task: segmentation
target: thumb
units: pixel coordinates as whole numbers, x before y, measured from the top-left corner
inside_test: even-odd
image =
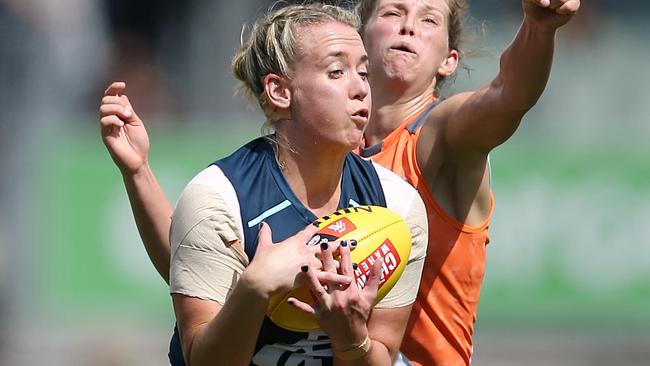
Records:
[[[272,238],[272,231],[270,227],[267,223],[263,222],[262,221],[259,225],[259,229],[258,242],[257,250],[261,250],[259,249],[266,247],[273,245]]]
[[[129,111],[130,115],[127,118],[127,122],[132,125],[135,124],[142,124],[142,122],[138,116],[137,115],[130,101],[126,95],[121,95],[120,97],[126,102],[126,106],[125,109]]]
[[[314,235],[319,231],[318,227],[312,224],[308,224],[310,225],[305,226],[301,231],[296,234],[296,238],[305,244],[309,242]]]
[[[303,229],[292,236],[284,240],[282,243],[298,243],[302,245],[309,243],[312,238],[318,230],[316,226],[309,224],[303,228]]]
[[[550,0],[530,0],[527,2],[533,3],[533,4],[543,8],[546,8],[550,6]]]

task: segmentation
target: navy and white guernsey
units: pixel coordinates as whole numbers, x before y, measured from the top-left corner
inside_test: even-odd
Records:
[[[266,138],[262,137],[248,143],[226,158],[216,161],[207,170],[220,170],[221,182],[212,184],[220,191],[231,191],[222,195],[230,207],[238,208],[238,212],[232,212],[236,217],[243,241],[245,253],[251,261],[254,257],[258,241],[259,223],[264,221],[272,228],[273,242],[279,242],[293,235],[318,218],[298,200],[285,178],[276,160],[274,151],[270,141]],[[305,333],[286,330],[277,326],[266,316],[259,334],[251,365],[333,365],[333,360],[329,338],[321,331]],[[370,205],[387,206],[385,180],[380,177],[377,166],[371,162],[363,159],[351,152],[345,157],[341,185],[341,193],[338,209],[358,205]],[[414,200],[412,191],[404,191],[405,187],[413,188],[396,177],[397,182],[391,178],[390,188],[393,202],[399,201],[398,192],[401,189],[406,201]],[[170,345],[170,359],[174,365],[180,365],[182,361],[180,343],[175,335]]]
[[[256,250],[258,235],[258,224],[262,221],[268,222],[273,231],[273,242],[279,242],[293,235],[310,223],[316,220],[316,216],[299,201],[285,179],[277,163],[272,146],[266,138],[261,137],[247,144],[226,158],[214,162],[222,171],[235,189],[242,219],[246,254],[252,259]],[[362,159],[354,154],[348,153],[344,164],[341,188],[341,195],[338,208],[343,208],[351,206],[372,204],[385,207],[386,202],[379,178],[371,162]]]

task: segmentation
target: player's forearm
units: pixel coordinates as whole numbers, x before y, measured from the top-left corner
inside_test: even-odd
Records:
[[[514,40],[501,56],[499,74],[493,83],[493,86],[500,89],[499,98],[497,102],[506,108],[524,112],[532,108],[541,95],[548,81],[553,59],[556,32],[536,27],[525,18]]]
[[[244,274],[233,290],[228,299],[217,315],[212,320],[193,336],[193,341],[186,354],[190,354],[190,364],[194,366],[211,365],[238,366],[236,365],[249,366],[254,352],[256,343],[265,315],[268,304],[268,296],[264,296],[247,281]]]
[[[169,231],[173,209],[149,166],[147,164],[135,174],[123,174],[123,179],[127,192],[137,227],[147,253],[152,263],[165,282],[169,283],[170,250]]]
[[[340,352],[341,346],[336,346],[333,341],[333,352],[336,366],[371,365],[375,366],[380,365],[392,365],[401,345],[407,322],[413,306],[411,305],[394,308],[374,308],[367,323],[367,333],[371,341],[370,347],[365,354],[357,346],[354,350],[347,352],[348,357],[357,354],[362,353],[361,357],[346,360],[340,357]]]
[[[555,32],[538,28],[525,19],[524,20],[514,40],[501,56],[499,73],[491,83],[473,93],[463,93],[450,97],[445,103],[452,106],[449,110],[449,121],[444,143],[452,156],[461,161],[483,170],[485,157],[489,151],[509,139],[516,130],[526,112],[535,105],[546,85],[550,74],[554,50]]]

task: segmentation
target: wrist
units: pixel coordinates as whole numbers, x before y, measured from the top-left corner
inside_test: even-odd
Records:
[[[355,360],[363,357],[369,353],[372,345],[372,341],[368,335],[366,335],[362,342],[356,345],[350,347],[342,348],[332,346],[332,350],[334,357],[338,358],[342,360]]]
[[[246,292],[257,298],[258,300],[263,301],[268,301],[272,294],[272,291],[264,287],[264,281],[260,277],[256,275],[255,271],[249,265],[244,271],[239,281],[240,284]]]
[[[132,181],[139,180],[147,180],[154,176],[149,165],[146,159],[143,163],[136,168],[120,167],[121,174],[125,180],[127,179]]]
[[[535,36],[537,37],[541,36],[546,37],[555,37],[556,34],[559,27],[553,24],[550,24],[547,22],[538,21],[532,16],[525,14],[523,19],[522,28],[528,31],[531,36]]]

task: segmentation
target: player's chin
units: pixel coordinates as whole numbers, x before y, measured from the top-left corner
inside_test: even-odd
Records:
[[[351,135],[348,140],[346,145],[350,151],[356,149],[361,145],[363,136],[363,132],[362,131],[358,133],[356,133]]]
[[[337,143],[343,149],[347,152],[352,151],[360,146],[362,142],[363,136],[363,129],[353,128],[343,130],[341,134],[337,138]]]
[[[367,127],[369,120],[366,110],[365,114],[366,113],[365,115],[356,115],[351,117],[351,121],[353,122],[354,126],[355,129],[363,131]]]

